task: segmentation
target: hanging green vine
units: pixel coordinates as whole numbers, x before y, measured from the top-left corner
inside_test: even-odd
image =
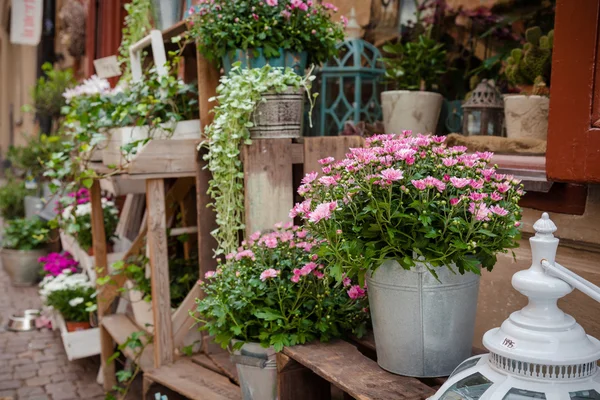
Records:
[[[314,79],[310,72],[306,77],[299,76],[290,69],[273,68],[268,65],[259,69],[242,69],[238,62],[231,70],[228,76],[223,76],[217,89],[217,97],[209,99],[219,103],[214,109],[215,116],[212,124],[205,129],[207,140],[200,144],[200,148],[205,148],[209,151],[204,157],[212,174],[208,192],[212,198],[218,226],[212,233],[218,244],[215,256],[230,253],[238,247],[238,235],[244,228],[244,201],[242,164],[240,158],[240,145],[251,143],[249,129],[253,126],[252,115],[266,92],[281,93],[290,88],[305,88],[311,104],[311,110],[316,93],[310,96],[311,83]]]
[[[129,48],[135,43],[147,36],[152,28],[150,16],[151,14],[151,0],[133,0],[129,3],[124,5],[127,14],[124,21],[124,27],[122,31],[122,39],[119,51],[119,63],[126,65],[121,77],[128,80],[131,74]]]

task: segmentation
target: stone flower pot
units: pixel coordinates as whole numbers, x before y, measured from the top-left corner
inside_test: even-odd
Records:
[[[395,90],[383,92],[381,95],[382,108],[385,132],[388,134],[398,134],[405,130],[412,130],[414,134],[420,133],[424,134],[429,133],[435,133],[441,111],[443,100],[443,96],[437,93],[422,91]]]
[[[454,274],[446,267],[435,268],[439,281],[420,263],[410,270],[406,270],[395,260],[387,260],[372,274],[367,274],[369,304],[371,313],[378,364],[384,369],[396,374],[417,377],[435,377],[448,376],[462,361],[471,356],[480,276],[473,273]]]
[[[506,95],[504,98],[504,107],[506,129],[507,137],[514,139],[537,139],[546,140],[548,127],[549,101],[549,97],[534,95],[529,96],[525,95]]]

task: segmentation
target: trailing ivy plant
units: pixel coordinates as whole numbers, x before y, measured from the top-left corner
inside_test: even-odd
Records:
[[[311,84],[314,79],[310,72],[305,78],[294,73],[292,69],[274,68],[268,65],[258,69],[242,69],[240,63],[236,63],[228,76],[223,76],[217,89],[217,96],[210,99],[219,103],[214,109],[214,122],[205,129],[206,140],[198,146],[209,150],[204,156],[212,175],[208,192],[212,198],[218,226],[212,233],[219,244],[214,256],[231,253],[237,249],[239,232],[244,230],[244,203],[242,163],[239,157],[241,145],[251,143],[249,129],[254,126],[252,115],[261,101],[264,101],[263,95],[268,92],[282,93],[290,88],[305,89],[310,101],[312,111],[314,98],[319,94],[310,95]]]

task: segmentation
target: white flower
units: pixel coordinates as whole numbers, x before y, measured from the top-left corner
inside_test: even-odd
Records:
[[[111,91],[110,83],[106,79],[102,79],[95,75],[94,74],[91,78],[84,80],[83,84],[71,89],[67,89],[63,94],[63,96],[68,102],[74,97],[108,93]]]
[[[84,302],[84,299],[81,297],[76,297],[78,298],[74,298],[69,301],[69,305],[73,307],[74,307]]]

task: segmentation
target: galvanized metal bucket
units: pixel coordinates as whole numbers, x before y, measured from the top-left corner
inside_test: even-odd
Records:
[[[422,263],[410,270],[403,269],[397,261],[387,260],[374,273],[367,275],[369,299],[378,363],[382,368],[396,374],[418,377],[436,377],[447,376],[465,359],[471,357],[479,283],[479,276],[473,273],[468,273],[464,275],[454,274],[447,268],[436,268],[439,282]]]
[[[258,106],[252,117],[252,120],[255,126],[249,129],[252,138],[258,139],[263,138],[295,138],[301,136],[302,121],[303,117],[304,89],[289,89],[285,92],[281,93],[268,93],[263,96],[264,100]]]
[[[258,343],[245,343],[240,350],[235,351],[232,360],[236,365],[242,393],[242,400],[277,400],[277,381],[276,352],[272,347],[268,348],[264,348]]]
[[[39,258],[48,254],[48,250],[44,249],[36,250],[23,250],[1,249],[0,254],[0,258],[4,269],[11,279],[12,284],[15,286],[30,286],[36,284],[40,276],[41,267],[38,261]]]

